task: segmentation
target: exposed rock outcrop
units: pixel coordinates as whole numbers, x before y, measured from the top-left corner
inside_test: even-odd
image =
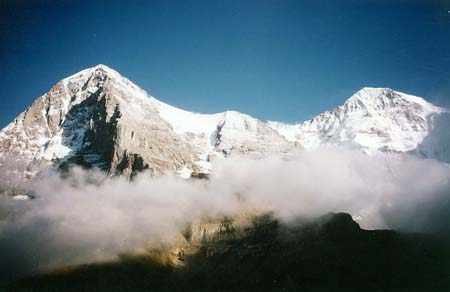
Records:
[[[58,83],[47,93],[39,98],[24,112],[0,132],[0,164],[18,165],[12,169],[16,175],[32,176],[43,167],[56,165],[63,169],[75,164],[85,167],[96,167],[106,171],[111,175],[123,175],[130,178],[138,171],[147,170],[155,175],[172,174],[209,173],[209,162],[215,157],[228,155],[232,152],[237,154],[258,153],[262,154],[287,152],[298,147],[295,143],[289,142],[283,137],[254,118],[234,112],[227,112],[214,115],[199,115],[174,108],[159,101],[152,97],[115,71],[103,65],[99,65],[64,79]]]
[[[223,224],[197,227],[213,237],[200,245],[196,251],[191,253],[173,249],[169,252],[160,250],[152,250],[143,255],[125,255],[117,262],[101,263],[61,269],[45,275],[34,277],[17,282],[5,287],[6,291],[28,291],[32,290],[59,291],[156,291],[162,290],[179,291],[381,291],[448,291],[450,284],[447,277],[449,272],[450,252],[448,243],[422,235],[404,234],[386,230],[363,231],[352,219],[349,214],[329,214],[313,220],[282,224],[270,216],[256,217],[241,236],[234,238],[227,235],[230,229]],[[178,263],[174,263],[167,257],[174,253]]]

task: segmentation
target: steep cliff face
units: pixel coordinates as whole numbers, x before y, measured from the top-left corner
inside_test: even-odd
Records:
[[[27,170],[26,174],[31,175],[44,166],[56,164],[63,168],[72,163],[90,167],[94,166],[107,171],[112,175],[121,174],[130,177],[137,171],[147,168],[156,174],[174,172],[186,166],[193,168],[192,164],[197,158],[190,145],[177,136],[167,122],[159,116],[151,97],[116,72],[104,66],[97,66],[62,80],[48,93],[39,98],[23,113],[18,116],[13,122],[0,132],[0,153],[2,159],[26,162],[18,172]]]
[[[106,171],[111,175],[123,175],[130,178],[138,171],[146,169],[156,175],[163,174],[177,173],[187,177],[192,173],[210,172],[210,161],[218,156],[253,153],[264,155],[268,153],[283,153],[299,147],[298,144],[290,142],[260,121],[249,116],[235,112],[227,112],[210,115],[195,114],[172,107],[155,99],[115,71],[103,65],[99,65],[82,71],[59,82],[47,93],[39,98],[24,112],[0,132],[0,163],[10,166],[18,174],[30,177],[45,166],[57,166],[63,169],[73,164],[77,164],[86,167],[96,167]]]
[[[250,211],[246,211],[230,216],[211,218],[205,218],[196,222],[191,223],[182,230],[175,239],[168,241],[157,247],[158,252],[163,252],[166,262],[174,266],[183,266],[186,258],[199,253],[209,256],[228,251],[230,247],[227,243],[233,241],[241,239],[261,229],[261,230],[274,223],[271,214],[264,214],[260,212]]]

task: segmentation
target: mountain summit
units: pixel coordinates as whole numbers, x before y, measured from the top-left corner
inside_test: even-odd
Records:
[[[275,122],[270,122],[271,127],[276,129],[291,141],[298,141],[307,149],[313,149],[325,143],[344,144],[362,148],[368,152],[380,151],[395,152],[412,152],[416,151],[427,157],[448,160],[450,156],[440,155],[444,153],[431,153],[423,144],[425,139],[431,138],[430,134],[435,132],[444,123],[449,125],[449,110],[437,107],[420,97],[406,94],[387,88],[372,88],[366,87],[357,92],[342,105],[330,111],[325,112],[310,120],[298,125],[287,125]],[[439,133],[439,138],[443,144],[445,140],[450,141],[450,135],[446,133]]]
[[[44,166],[54,164],[63,167],[72,163],[88,167],[97,167],[106,171],[112,175],[120,174],[130,177],[137,171],[148,169],[155,174],[176,173],[187,176],[194,172],[209,172],[209,161],[215,156],[227,156],[233,153],[251,153],[264,155],[270,153],[286,153],[300,147],[297,143],[287,141],[283,136],[260,121],[247,115],[231,111],[209,115],[202,115],[181,110],[156,100],[120,74],[104,65],[98,65],[75,74],[60,81],[47,93],[40,97],[11,123],[0,132],[0,156],[4,163],[13,161],[14,167],[27,175],[32,175]]]
[[[435,106],[418,97],[383,88],[364,88],[347,100],[345,104],[301,124],[291,125],[274,122],[266,123],[242,113],[231,111],[214,114],[198,114],[173,107],[154,98],[117,72],[104,65],[98,65],[61,80],[48,92],[39,98],[0,132],[0,164],[28,177],[48,165],[64,168],[72,164],[99,168],[113,175],[133,176],[136,172],[146,169],[155,174],[176,173],[185,177],[196,174],[210,172],[210,162],[216,158],[234,155],[253,155],[261,157],[273,154],[280,154],[313,149],[323,144],[347,144],[364,149],[369,153],[380,151],[412,153],[449,162],[450,156],[448,147],[450,139],[444,125],[449,125],[449,111]]]

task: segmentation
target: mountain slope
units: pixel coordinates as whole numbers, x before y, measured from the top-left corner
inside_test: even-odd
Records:
[[[63,169],[72,164],[99,168],[113,175],[133,176],[136,171],[147,169],[156,174],[176,173],[187,178],[193,173],[210,173],[210,162],[218,157],[226,157],[230,155],[247,155],[262,156],[287,153],[304,149],[310,150],[324,144],[345,144],[360,148],[369,153],[377,151],[411,153],[450,162],[450,133],[446,130],[450,122],[450,111],[435,106],[418,97],[382,88],[365,88],[356,93],[341,106],[321,114],[309,121],[296,125],[290,125],[274,122],[266,123],[242,113],[231,111],[214,114],[202,114],[185,111],[166,104],[154,98],[115,71],[103,65],[98,65],[68,77],[59,82],[47,93],[40,97],[13,121],[0,132],[0,166],[2,173],[11,172],[15,176],[31,177],[44,168],[56,166]]]
[[[274,153],[285,153],[300,147],[297,143],[287,141],[283,136],[260,121],[249,116],[235,112],[227,112],[210,115],[195,114],[172,107],[157,100],[115,71],[103,65],[99,65],[82,71],[59,82],[47,93],[40,97],[24,112],[0,132],[0,157],[2,165],[29,176],[33,175],[44,166],[55,164],[62,168],[73,162],[88,167],[94,166],[109,172],[111,175],[120,174],[130,177],[137,171],[149,168],[154,174],[171,173],[179,173],[188,177],[192,172],[209,172],[209,160],[216,156],[225,156],[235,153],[251,153],[264,155]]]
[[[325,112],[310,120],[298,125],[290,125],[274,122],[268,124],[289,140],[298,142],[307,149],[313,149],[326,143],[337,144],[346,144],[363,149],[370,153],[376,151],[401,152],[409,152],[418,149],[426,137],[444,122],[444,117],[449,115],[449,111],[435,106],[419,97],[409,95],[385,88],[364,88],[347,100],[344,104],[330,111]],[[437,120],[436,116],[441,117],[442,123],[433,123],[432,120]],[[427,157],[434,157],[434,154],[429,151]]]

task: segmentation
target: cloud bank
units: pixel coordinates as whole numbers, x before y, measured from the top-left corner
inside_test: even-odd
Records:
[[[111,258],[118,254],[175,236],[186,224],[207,217],[226,215],[249,209],[272,212],[281,220],[288,222],[298,217],[315,217],[330,212],[349,212],[365,228],[371,229],[388,228],[410,231],[450,235],[448,224],[450,217],[450,169],[442,163],[405,156],[390,155],[368,156],[357,151],[343,148],[324,147],[312,152],[306,152],[290,156],[253,159],[240,157],[223,159],[215,162],[210,180],[185,180],[171,176],[152,178],[144,173],[131,182],[118,178],[109,179],[97,171],[85,171],[75,168],[65,179],[55,174],[41,177],[26,187],[35,193],[36,199],[28,201],[17,201],[4,197],[0,199],[0,252],[3,256],[0,260],[2,270],[0,278],[13,278],[23,274],[60,266]]]

